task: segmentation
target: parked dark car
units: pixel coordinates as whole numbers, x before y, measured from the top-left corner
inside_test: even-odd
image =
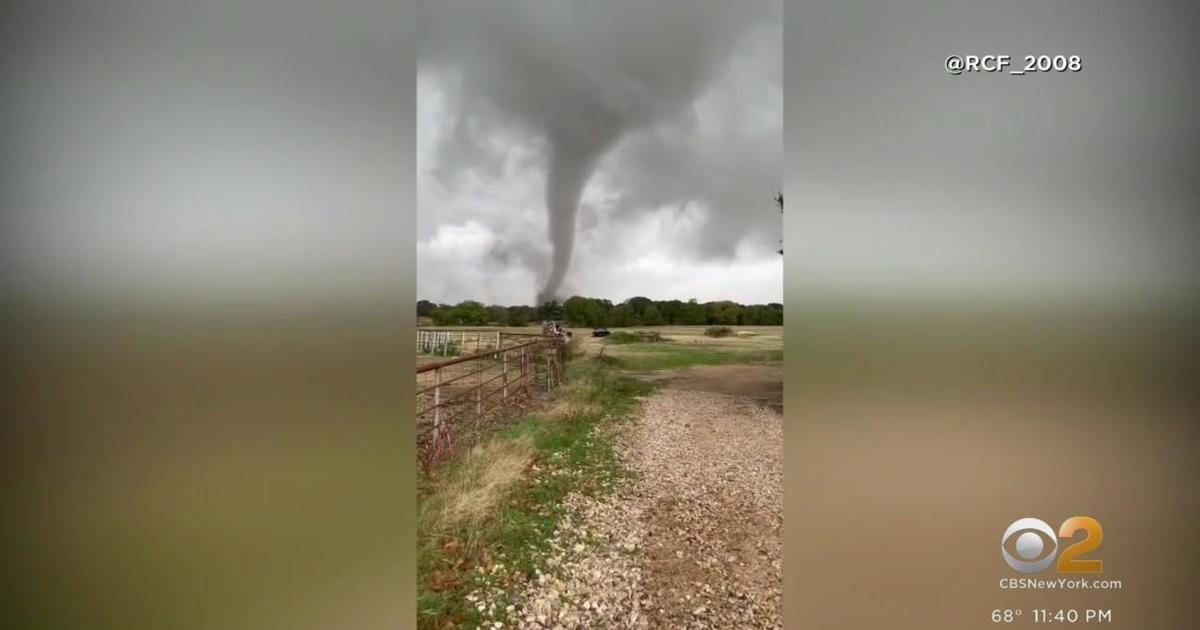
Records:
[[[606,328],[595,328],[591,334],[595,337],[604,337],[609,335],[610,331]]]

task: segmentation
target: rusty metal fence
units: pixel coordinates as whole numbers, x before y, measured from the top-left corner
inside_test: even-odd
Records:
[[[416,371],[418,449],[421,463],[426,472],[452,452],[458,443],[477,435],[486,422],[529,407],[539,393],[552,391],[563,379],[564,346],[561,338],[534,334],[501,332],[492,334],[497,347],[442,361],[420,365]]]

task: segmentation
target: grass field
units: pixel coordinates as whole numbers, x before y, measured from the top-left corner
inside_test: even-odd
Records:
[[[575,334],[584,336],[583,351],[589,356],[601,356],[620,368],[639,372],[678,369],[696,365],[755,364],[781,363],[783,352],[783,338],[782,327],[753,326],[732,328],[736,332],[753,333],[752,336],[729,335],[724,337],[709,337],[704,335],[705,326],[665,326],[610,330],[649,331],[656,331],[666,340],[661,342],[612,343],[606,338],[591,337],[590,330],[580,329]]]
[[[608,338],[592,337],[592,328],[568,328],[581,341],[580,348],[585,356],[594,358],[602,356],[621,368],[638,371],[674,369],[697,365],[720,365],[733,363],[766,364],[781,362],[783,349],[783,326],[731,326],[735,334],[724,337],[709,337],[703,334],[707,326],[657,326],[651,327],[609,328],[610,332],[627,331],[633,333],[641,331],[655,331],[664,338],[664,342],[654,343],[643,342],[617,343]],[[540,332],[540,325],[518,328],[494,327],[447,327],[448,330],[473,332],[481,331]],[[441,357],[418,357],[419,362],[436,362]],[[752,334],[739,337],[738,332]]]
[[[635,371],[650,371],[676,369],[697,365],[754,364],[768,364],[782,361],[782,349],[764,350],[749,350],[662,344],[653,346],[642,345],[616,352],[605,351],[604,359],[609,360],[619,367]]]

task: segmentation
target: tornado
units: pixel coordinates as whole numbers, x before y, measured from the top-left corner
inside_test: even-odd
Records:
[[[550,151],[546,177],[546,202],[548,233],[552,251],[550,273],[536,299],[539,305],[555,299],[570,266],[576,233],[576,220],[583,191],[594,172],[598,162],[611,144],[613,134],[609,133],[593,138],[589,142],[562,134],[550,134]]]
[[[654,137],[656,129],[696,115],[690,108],[736,54],[747,37],[779,22],[783,10],[779,0],[680,3],[667,0],[613,0],[603,3],[587,0],[480,2],[441,2],[428,0],[419,2],[421,74],[435,74],[452,113],[439,147],[438,169],[444,176],[502,162],[512,140],[543,155],[548,262],[527,262],[534,272],[537,304],[559,298],[571,266],[582,194],[607,153],[631,136]],[[686,148],[673,154],[620,172],[625,178],[607,179],[630,206],[649,213],[679,195],[697,195],[696,190],[664,191],[673,181],[696,179],[678,174],[701,165]],[[728,210],[745,205],[722,189],[727,181],[751,188],[737,171],[758,166],[752,156],[732,159],[724,177],[712,179],[706,199],[716,218],[736,216]],[[741,230],[731,218],[711,222],[722,243]],[[732,156],[755,145],[720,147]],[[778,183],[768,182],[760,187],[772,195]],[[523,243],[503,245],[535,252]]]

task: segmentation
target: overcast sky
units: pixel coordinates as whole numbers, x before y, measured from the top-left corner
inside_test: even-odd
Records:
[[[154,301],[166,295],[207,300],[217,296],[304,298],[334,304],[350,298],[372,301],[398,295],[411,275],[397,251],[412,211],[402,195],[411,182],[409,125],[411,110],[412,64],[391,7],[360,7],[352,11],[323,2],[302,8],[281,0],[250,3],[227,0],[200,3],[120,1],[104,3],[23,3],[4,26],[13,28],[4,76],[13,86],[0,104],[0,123],[6,131],[0,178],[0,290]]]
[[[447,303],[473,298],[487,303],[532,304],[543,289],[563,298],[575,294],[621,300],[638,295],[659,299],[736,300],[745,303],[782,301],[782,261],[777,252],[782,220],[772,198],[781,187],[782,133],[782,28],[778,3],[557,2],[499,2],[426,3],[421,7],[417,104],[418,292],[421,298]],[[556,260],[563,262],[561,283],[552,278]]]
[[[1197,76],[1195,17],[1188,3],[1133,4],[1117,0],[1002,3],[884,2],[811,4],[787,13],[788,192],[789,287],[808,298],[820,292],[916,295],[927,293],[1122,296],[1191,294],[1196,286],[1200,235],[1200,169],[1196,161],[1198,92],[1186,78]],[[1024,55],[1079,55],[1081,72],[947,75],[942,65],[948,54],[1010,54],[1015,65],[1024,66]]]

